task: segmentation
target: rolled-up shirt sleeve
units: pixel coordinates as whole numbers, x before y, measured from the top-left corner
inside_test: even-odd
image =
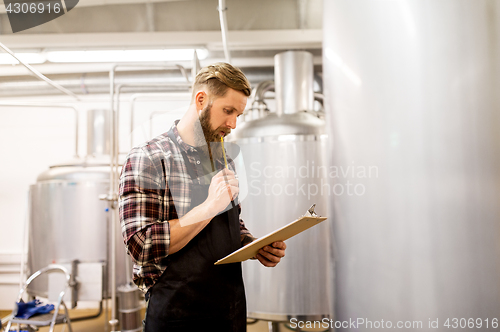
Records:
[[[128,252],[134,261],[139,267],[151,264],[156,264],[168,255],[170,242],[170,230],[168,220],[163,220],[164,214],[164,208],[165,193],[168,188],[163,173],[162,165],[157,165],[152,162],[151,158],[143,148],[138,147],[131,150],[126,159],[120,176],[119,197],[119,212],[122,235]]]

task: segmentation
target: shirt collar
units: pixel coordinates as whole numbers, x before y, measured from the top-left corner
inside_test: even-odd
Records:
[[[196,148],[184,142],[181,137],[178,131],[177,126],[177,125],[180,120],[175,120],[175,121],[172,127],[173,132],[176,139],[181,149],[187,152],[192,151],[197,151]],[[225,165],[224,160],[220,159],[222,160],[215,160],[216,163],[220,166],[224,167]]]
[[[180,120],[176,120],[173,125],[172,128],[174,135],[177,140],[178,143],[182,150],[186,151],[191,151],[196,150],[195,148],[188,144],[183,141],[178,131],[177,126],[177,125]]]

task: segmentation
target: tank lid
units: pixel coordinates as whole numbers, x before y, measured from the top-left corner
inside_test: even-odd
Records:
[[[228,137],[228,141],[237,141],[238,139],[256,137],[276,136],[287,135],[321,135],[325,133],[325,120],[318,118],[318,115],[313,112],[307,112],[304,111],[290,114],[283,114],[279,116],[275,113],[271,113],[264,117],[252,121],[244,122],[236,128],[232,134]]]

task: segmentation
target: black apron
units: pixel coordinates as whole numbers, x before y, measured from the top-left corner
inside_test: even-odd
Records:
[[[236,203],[231,209],[213,218],[208,225],[180,250],[166,257],[166,269],[159,279],[149,291],[149,301],[146,315],[145,326],[145,332],[181,331],[186,332],[193,331],[212,330],[232,332],[246,331],[246,302],[241,267],[241,263],[226,264],[215,266],[215,262],[241,247],[238,205]],[[193,181],[191,191],[192,196],[190,210],[204,202],[208,195],[208,185],[198,184],[197,176],[184,151],[182,151],[184,162]],[[171,129],[168,134],[174,143],[179,145]]]

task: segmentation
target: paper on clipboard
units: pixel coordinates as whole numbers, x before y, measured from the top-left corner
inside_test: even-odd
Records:
[[[253,257],[256,255],[259,249],[276,241],[284,241],[314,226],[327,219],[326,217],[319,217],[314,212],[315,205],[313,205],[304,216],[276,230],[269,234],[254,241],[214,263],[216,265],[232,263],[244,261]]]

